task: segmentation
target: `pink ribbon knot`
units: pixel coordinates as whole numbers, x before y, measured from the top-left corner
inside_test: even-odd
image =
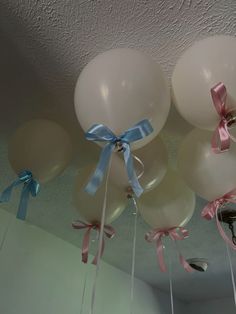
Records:
[[[87,229],[85,233],[83,238],[82,249],[82,261],[83,263],[87,263],[88,259],[89,249],[90,237],[92,229],[93,230],[95,230],[100,234],[101,227],[100,223],[95,223],[91,224],[89,223],[85,223],[82,221],[78,220],[72,223],[72,228],[81,230],[82,229]],[[115,234],[115,231],[113,227],[109,225],[104,225],[104,235],[108,238],[113,238]],[[104,252],[105,244],[104,236],[103,235],[102,247],[97,249],[99,250],[98,251],[92,262],[92,264],[97,265],[98,255],[100,250],[102,256]]]
[[[176,243],[176,240],[182,240],[186,239],[189,235],[188,231],[185,229],[181,227],[174,227],[174,228],[159,230],[161,229],[154,229],[146,233],[145,238],[147,242],[156,242],[156,246],[157,258],[162,272],[166,272],[167,270],[164,257],[164,247],[162,241],[163,237],[168,236]],[[179,251],[177,245],[176,246],[177,250],[179,254],[179,257],[180,263],[187,272],[192,272],[193,270],[192,268],[185,259]]]
[[[230,203],[235,203],[236,205],[236,189],[232,190],[221,197],[215,200],[208,203],[203,209],[201,214],[202,218],[209,220],[214,219],[212,218],[216,217],[217,228],[218,228],[220,234],[224,240],[232,249],[236,250],[236,245],[229,238],[222,227],[220,222],[218,218],[218,213],[219,209],[223,207],[225,204]]]
[[[232,139],[235,143],[236,139],[229,133],[228,126],[227,114],[229,113],[229,112],[226,107],[227,90],[226,89],[225,85],[221,82],[217,84],[212,88],[211,87],[211,92],[212,100],[216,110],[220,117],[220,121],[215,131],[214,132],[212,139],[212,143],[211,143],[213,151],[216,153],[224,152],[228,150],[230,147],[230,139]]]

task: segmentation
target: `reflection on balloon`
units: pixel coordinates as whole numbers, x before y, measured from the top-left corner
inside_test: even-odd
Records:
[[[24,170],[30,170],[35,178],[41,183],[47,182],[60,174],[67,166],[72,156],[72,146],[70,138],[67,132],[59,125],[53,121],[42,119],[36,119],[28,122],[16,130],[16,131],[9,143],[8,150],[8,155],[9,161],[12,167],[17,174]]]
[[[144,194],[140,199],[140,213],[145,222],[153,228],[160,229],[167,229],[175,227],[183,227],[191,218],[193,214],[195,206],[195,196],[193,192],[187,187],[183,180],[179,177],[177,173],[169,169],[166,175],[158,187],[149,192]]]
[[[138,141],[132,145],[132,149],[140,148],[149,142],[160,132],[166,121],[169,112],[170,104],[170,94],[163,74],[158,64],[149,57],[142,53],[132,49],[127,49],[123,48],[110,50],[99,55],[92,60],[84,69],[78,79],[75,91],[75,108],[78,120],[85,132],[94,124],[103,124],[112,130],[117,136],[132,127],[141,120],[145,119],[149,120],[154,130],[150,135],[143,139]]]
[[[162,180],[166,173],[168,161],[168,157],[166,148],[164,144],[160,138],[156,137],[155,139],[143,147],[135,151],[134,155],[139,159],[142,163],[141,163],[134,158],[134,166],[137,176],[141,176],[140,177],[139,181],[144,191],[149,191],[156,187]],[[118,156],[117,154],[113,154],[112,163],[110,173],[110,180],[118,187],[125,191],[126,191],[130,184],[129,183],[127,174],[123,158],[123,156]]]
[[[216,154],[212,151],[211,142],[212,132],[197,129],[192,130],[184,140],[179,150],[178,157],[178,164],[179,170],[184,179],[191,188],[200,196],[209,201],[212,201],[220,197],[229,192],[236,187],[236,146],[233,144],[230,150],[221,154]]]
[[[196,43],[185,52],[179,60],[173,72],[172,83],[174,99],[175,104],[180,114],[190,123],[199,128],[213,130],[216,128],[220,120],[219,116],[213,104],[211,96],[210,89],[218,83],[223,82],[227,89],[227,97],[226,104],[229,110],[236,107],[236,38],[222,35],[207,38]]]
[[[83,190],[90,176],[95,169],[95,165],[89,165],[79,171],[78,176],[76,181],[76,185],[74,195],[74,203],[80,214],[87,222],[92,223],[96,223],[101,221],[102,209],[105,190],[105,184],[103,184],[96,193],[96,197],[92,197]],[[106,215],[105,224],[110,224],[121,215],[124,210],[126,206],[127,200],[126,195],[123,191],[119,191],[119,189],[113,185],[109,183],[108,188],[107,198]]]

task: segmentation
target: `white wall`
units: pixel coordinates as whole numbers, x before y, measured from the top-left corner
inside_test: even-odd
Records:
[[[193,314],[232,314],[236,313],[236,308],[234,304],[233,298],[223,298],[221,299],[217,299],[209,301],[197,302],[190,303],[186,308],[186,313]]]
[[[162,293],[158,290],[156,290],[156,296],[160,298],[161,298],[161,302],[159,302],[161,309],[160,313],[164,313],[171,314],[170,297],[170,295],[166,293]],[[187,303],[180,301],[176,298],[175,294],[173,295],[174,299],[174,313],[177,314],[189,314],[186,310]]]
[[[88,270],[88,282],[87,286],[91,287],[94,274],[94,267],[91,265],[87,267],[80,262],[80,250],[68,243],[36,227],[24,222],[18,221],[11,215],[4,211],[0,210],[0,240],[2,239],[7,226],[9,227],[5,241],[0,253],[0,314],[76,314],[80,313],[80,307],[84,277],[87,268]],[[97,295],[97,309],[96,314],[129,314],[130,276],[123,272],[105,263],[102,263],[98,284],[99,288]],[[134,314],[169,314],[169,297],[160,292],[156,293],[150,286],[140,280],[136,280],[135,285],[135,295]],[[85,302],[84,313],[89,313],[90,295],[91,289],[88,289]],[[183,314],[183,310],[178,313]]]

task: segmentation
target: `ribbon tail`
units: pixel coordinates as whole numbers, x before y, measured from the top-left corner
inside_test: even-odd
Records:
[[[202,218],[209,220],[213,219],[215,215],[216,209],[218,208],[214,207],[217,205],[215,205],[211,202],[212,203],[207,204],[203,209],[201,214]]]
[[[164,258],[163,246],[161,238],[160,237],[157,241],[157,255],[160,268],[162,272],[166,272],[167,270],[167,269]]]
[[[26,183],[24,183],[24,185],[22,189],[20,201],[16,217],[21,220],[25,220],[27,212],[28,203],[30,194],[30,185]]]
[[[114,237],[115,233],[115,231],[113,227],[108,225],[107,224],[104,228],[104,232],[107,237],[108,238],[110,239]]]
[[[40,185],[37,181],[33,180],[32,182],[31,180],[30,187],[30,194],[34,197],[36,197],[40,190]]]
[[[87,228],[89,229],[85,232],[82,245],[82,262],[86,264],[88,262],[88,258],[89,246],[90,238],[91,228]]]
[[[111,155],[113,151],[114,147],[115,144],[112,143],[108,143],[103,149],[101,153],[99,161],[97,166],[93,174],[85,188],[85,190],[88,194],[93,195],[95,194],[100,185],[102,181],[109,162]]]
[[[98,260],[98,256],[99,252],[100,249],[98,247],[98,251],[92,262],[93,265],[97,265]],[[102,243],[101,252],[101,256],[99,257],[102,257],[104,252],[105,244],[104,236],[103,235]]]
[[[133,162],[133,158],[131,153],[129,144],[123,144],[124,148],[124,158],[128,176],[131,187],[137,197],[138,197],[143,193],[143,189],[140,184],[138,180],[137,176],[135,172]]]
[[[219,153],[224,152],[229,150],[230,146],[230,135],[228,131],[227,126],[222,120],[219,125],[213,134],[211,143],[212,149],[214,153]]]
[[[172,230],[169,234],[170,238],[176,243],[176,240],[183,240],[188,237],[188,232],[187,230],[180,227],[179,234],[177,230],[177,229]]]
[[[194,272],[194,270],[189,264],[186,260],[181,253],[177,243],[176,238],[174,241],[175,247],[179,255],[179,260],[181,265],[182,265],[186,272],[190,272],[188,273]],[[185,231],[185,229],[181,229],[184,231]],[[183,237],[182,241],[184,239]]]
[[[21,180],[18,180],[14,182],[3,191],[0,197],[0,203],[7,202],[10,200],[13,189],[15,187],[18,185],[20,185],[22,183]]]

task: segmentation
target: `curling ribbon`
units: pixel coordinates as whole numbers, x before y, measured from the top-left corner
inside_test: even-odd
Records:
[[[0,203],[7,202],[9,201],[11,197],[12,191],[16,186],[23,184],[22,192],[21,193],[20,202],[18,207],[17,216],[16,216],[18,219],[25,220],[27,212],[27,208],[30,195],[34,197],[39,193],[40,188],[40,184],[33,178],[33,174],[28,170],[24,170],[19,173],[18,178],[19,179],[17,179],[3,191],[0,197]]]
[[[72,223],[72,228],[81,230],[82,229],[87,229],[87,230],[84,235],[82,247],[82,261],[83,263],[87,263],[88,261],[89,247],[91,231],[96,230],[99,235],[101,231],[101,227],[100,223],[90,224],[85,223],[79,220],[78,220]],[[115,230],[110,226],[108,225],[104,225],[104,232],[103,232],[108,238],[112,238],[115,234]],[[101,256],[102,256],[104,251],[105,243],[104,237],[103,236],[102,243],[101,252]],[[98,257],[98,252],[92,262],[92,264],[97,265]]]
[[[130,314],[133,314],[134,310],[134,287],[135,269],[135,265],[136,251],[137,233],[137,219],[139,211],[137,202],[134,196],[132,194],[130,197],[131,198],[134,209],[133,216],[134,214],[134,227],[133,238],[132,257],[131,277],[130,298]],[[129,198],[129,196],[127,197]]]
[[[2,251],[4,247],[8,234],[8,232],[9,232],[12,221],[12,217],[10,217],[7,225],[4,231],[1,242],[0,243],[0,251]]]
[[[107,127],[101,124],[95,124],[86,132],[85,136],[87,140],[97,142],[105,142],[106,144],[103,149],[101,153],[99,161],[96,169],[90,180],[85,188],[86,192],[92,195],[95,194],[102,181],[108,164],[112,153],[117,147],[118,150],[123,152],[125,164],[130,184],[136,196],[138,197],[142,194],[143,190],[139,183],[137,176],[134,169],[133,162],[130,145],[132,143],[142,139],[152,133],[153,129],[150,123],[146,118],[135,125],[131,128],[124,132],[119,136],[117,136]]]
[[[221,236],[224,240],[232,249],[236,250],[236,245],[229,238],[222,227],[220,222],[218,218],[218,213],[219,209],[227,203],[235,203],[236,205],[236,189],[233,189],[233,190],[219,198],[213,201],[208,203],[203,209],[201,215],[204,219],[210,220],[216,217],[216,222],[219,232]]]
[[[91,305],[89,314],[94,314],[95,312],[95,304],[97,288],[98,274],[99,276],[101,258],[102,250],[102,244],[104,240],[104,234],[103,236],[105,226],[105,222],[107,205],[108,187],[109,177],[111,166],[111,158],[108,163],[108,168],[105,180],[105,187],[103,203],[102,210],[101,220],[100,227],[99,242],[98,247],[97,262],[95,275],[92,290]]]
[[[231,255],[228,244],[226,242],[225,246],[226,244],[226,248],[229,264],[230,268],[230,272],[231,278],[233,289],[234,301],[236,307],[236,288],[234,274],[233,266],[232,261]]]
[[[157,254],[158,261],[162,272],[166,272],[167,270],[166,264],[164,258],[162,238],[166,236],[169,236],[176,244],[176,240],[183,240],[187,238],[189,234],[187,230],[182,227],[174,227],[174,228],[159,230],[161,229],[155,229],[148,232],[145,236],[146,241],[151,242],[156,242]],[[187,272],[192,272],[193,270],[192,268],[185,259],[179,251],[179,259],[180,263]]]
[[[83,288],[81,303],[80,310],[80,314],[83,314],[84,305],[85,301],[86,290],[87,282],[88,272],[88,268],[86,268],[85,273]]]
[[[172,274],[172,262],[170,257],[168,253],[169,265],[168,264],[169,268],[169,280],[170,296],[171,310],[171,314],[174,314],[174,304],[173,289]]]
[[[226,105],[227,91],[225,85],[221,82],[217,84],[211,89],[211,94],[213,103],[218,114],[219,114],[220,120],[219,124],[214,132],[212,139],[212,143],[211,143],[213,151],[216,153],[224,152],[228,150],[230,147],[230,139],[231,139],[235,142],[236,142],[236,138],[235,138],[229,133],[228,126],[227,114],[229,113],[227,110]]]

